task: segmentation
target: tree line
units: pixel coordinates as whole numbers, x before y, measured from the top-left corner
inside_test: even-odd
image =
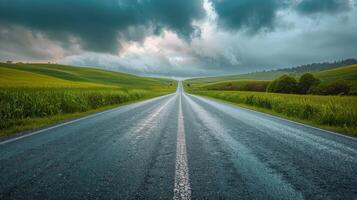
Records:
[[[327,70],[339,67],[348,65],[357,64],[357,59],[349,58],[350,59],[346,59],[332,62],[328,62],[314,63],[302,65],[291,68],[278,69],[274,71],[281,71],[295,73],[302,73],[320,71]]]

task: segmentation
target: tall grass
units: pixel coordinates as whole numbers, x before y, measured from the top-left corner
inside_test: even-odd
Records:
[[[287,117],[294,118],[310,122],[314,124],[325,126],[334,127],[347,133],[357,136],[357,97],[324,96],[306,95],[275,94],[271,93],[247,92],[216,91],[194,91],[195,94],[211,97],[235,103],[266,109]]]
[[[149,91],[141,90],[135,90],[121,91],[117,89],[78,89],[70,88],[72,89],[65,88],[61,89],[41,88],[0,88],[0,131],[18,125],[23,120],[34,118],[44,118],[64,114],[83,112],[107,106],[114,105],[137,100],[147,97],[157,96],[158,94]]]

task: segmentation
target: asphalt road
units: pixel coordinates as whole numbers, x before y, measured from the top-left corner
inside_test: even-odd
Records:
[[[277,118],[231,105],[204,98],[186,94],[179,86],[177,93],[125,106],[53,127],[21,137],[0,142],[0,199],[325,199],[357,199],[357,140]]]

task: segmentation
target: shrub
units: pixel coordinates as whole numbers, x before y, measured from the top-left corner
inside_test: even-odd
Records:
[[[258,81],[254,82],[247,82],[243,87],[242,91],[255,91],[259,92],[259,91],[261,92],[266,91],[269,84],[269,82],[267,81]]]
[[[295,78],[287,75],[284,75],[276,79],[269,84],[267,90],[267,92],[282,93],[296,93],[297,89],[297,82]]]
[[[311,88],[318,85],[320,82],[320,80],[309,73],[306,73],[300,77],[298,85],[298,89],[299,93],[304,94],[306,94],[309,90]]]
[[[311,87],[308,92],[309,94],[324,95],[346,95],[350,94],[350,87],[347,82],[342,80],[338,80],[328,84],[319,84],[321,85]]]
[[[320,95],[322,95],[323,94],[321,85],[316,85],[318,86],[312,86],[307,92],[307,94]]]
[[[339,81],[335,81],[329,84],[323,89],[323,93],[327,95],[348,95],[350,91],[350,87],[346,81],[342,80],[337,80]]]

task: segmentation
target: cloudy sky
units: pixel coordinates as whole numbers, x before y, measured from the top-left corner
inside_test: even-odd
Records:
[[[41,62],[50,61],[67,64],[97,67],[145,75],[178,76],[201,76],[250,72],[259,70],[286,67],[314,62],[357,57],[357,0],[0,0],[0,61],[8,60]]]

